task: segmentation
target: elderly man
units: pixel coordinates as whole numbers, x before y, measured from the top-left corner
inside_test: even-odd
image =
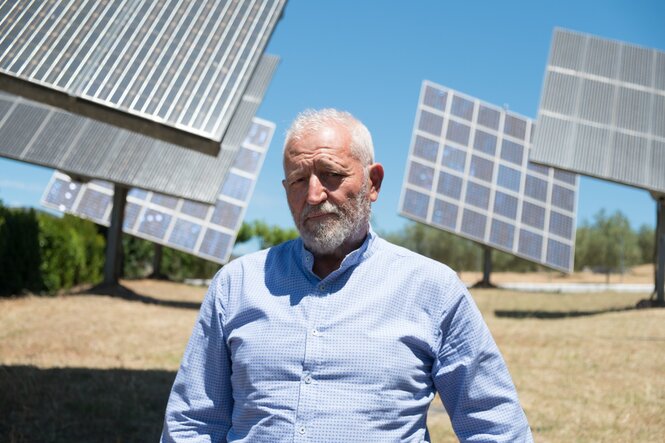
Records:
[[[283,187],[301,238],[243,257],[226,265],[215,277],[206,296],[168,401],[162,442],[242,441],[247,442],[429,442],[426,420],[428,408],[436,392],[440,394],[460,441],[532,441],[531,433],[504,362],[482,318],[466,288],[448,267],[382,240],[370,229],[370,206],[378,197],[384,173],[382,166],[374,162],[372,139],[366,127],[348,113],[329,109],[299,114],[285,138]]]

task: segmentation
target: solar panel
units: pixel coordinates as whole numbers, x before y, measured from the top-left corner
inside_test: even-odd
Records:
[[[531,155],[532,161],[665,194],[665,52],[636,46],[561,29],[556,29],[553,38],[538,115],[538,126]]]
[[[252,119],[262,100],[279,61],[276,56],[264,55],[253,75],[226,133],[218,155],[214,157],[91,119],[80,116],[9,94],[0,94],[0,155],[60,170],[72,176],[94,178],[157,192],[214,204],[223,179],[249,129]]]
[[[272,123],[255,117],[227,176],[218,191],[215,205],[206,205],[193,201],[135,188],[129,191],[126,203],[123,232],[222,264],[228,261],[239,229],[272,138],[276,126]],[[112,206],[113,188],[110,183],[98,180],[82,183],[56,170],[43,195],[42,202],[44,206],[92,220],[96,223],[109,226]]]
[[[80,114],[199,151],[215,155],[242,95],[284,7],[286,0],[206,0],[202,1],[176,0],[48,0],[4,2],[0,7],[0,73],[4,90]]]
[[[573,269],[575,234],[576,202],[578,180],[577,175],[528,162],[528,157],[534,125],[532,120],[434,83],[423,81],[400,202],[400,214],[415,220],[560,271],[569,272]]]

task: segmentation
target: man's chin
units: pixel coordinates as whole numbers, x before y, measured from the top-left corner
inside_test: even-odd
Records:
[[[323,216],[305,220],[300,231],[304,230],[310,238],[324,237],[324,234],[336,229],[337,218],[329,216]]]
[[[316,254],[328,255],[336,252],[343,242],[343,239],[328,238],[330,236],[315,234],[310,231],[301,232],[301,236],[307,249]]]

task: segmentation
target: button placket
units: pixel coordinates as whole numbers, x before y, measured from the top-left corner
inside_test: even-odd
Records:
[[[321,316],[321,306],[318,288],[319,290],[320,283],[315,283],[311,288],[311,296],[307,297],[308,309],[305,351],[302,368],[300,390],[298,406],[296,414],[296,425],[294,431],[294,441],[304,441],[308,439],[308,431],[309,422],[316,407],[317,399],[317,384],[315,374],[321,358],[321,345],[320,338],[322,334],[319,328],[319,320]]]

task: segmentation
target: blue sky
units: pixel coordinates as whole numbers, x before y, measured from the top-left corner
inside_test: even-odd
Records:
[[[269,223],[289,227],[292,223],[282,189],[281,149],[286,128],[297,113],[306,108],[334,107],[347,110],[363,120],[373,134],[377,160],[384,165],[386,176],[378,202],[374,206],[374,227],[386,231],[397,230],[409,222],[396,213],[421,83],[424,78],[498,105],[506,105],[513,111],[535,119],[553,30],[557,26],[644,46],[665,50],[665,0],[611,1],[478,1],[308,0],[290,0],[266,51],[283,58],[257,116],[277,123],[277,130],[245,220],[263,219]],[[655,225],[655,205],[647,191],[582,177],[578,203],[578,224],[585,220],[591,221],[594,214],[602,208],[612,212],[618,209],[628,216],[634,229],[643,224]],[[41,194],[51,174],[50,170],[0,158],[0,197],[6,204],[38,206]]]

